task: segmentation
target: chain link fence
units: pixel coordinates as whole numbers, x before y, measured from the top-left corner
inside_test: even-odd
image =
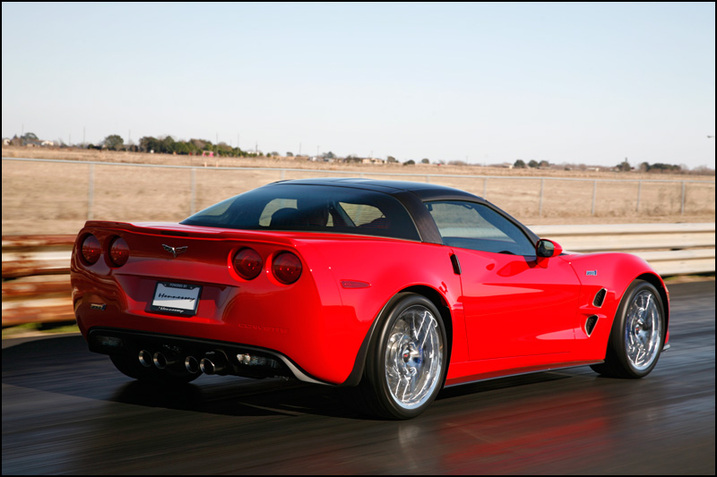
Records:
[[[482,196],[525,223],[531,224],[550,223],[553,218],[578,223],[585,220],[613,222],[686,221],[715,221],[715,180],[599,179],[408,173],[365,172],[311,169],[228,167],[212,167],[12,158],[2,158],[2,219],[3,235],[63,234],[76,233],[88,219],[127,221],[179,221],[200,210],[224,199],[274,181],[318,177],[359,177],[426,182],[454,187]]]

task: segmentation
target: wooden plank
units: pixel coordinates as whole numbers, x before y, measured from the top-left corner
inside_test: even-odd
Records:
[[[3,254],[7,251],[14,249],[26,250],[38,248],[56,247],[57,248],[67,248],[71,249],[77,236],[73,235],[12,235],[8,236],[2,236],[2,246]]]
[[[43,261],[45,260],[26,260],[14,262],[2,262],[2,276],[3,280],[28,276],[43,275],[69,274],[70,268],[70,262],[65,260]]]
[[[26,298],[33,298],[44,297],[50,295],[55,295],[70,296],[71,292],[70,278],[68,274],[46,276],[45,275],[32,276],[11,280],[5,280],[2,284],[2,300],[14,300]]]
[[[75,320],[71,297],[65,298],[56,298],[41,300],[3,301],[2,306],[2,327],[13,326],[26,323],[74,321]]]
[[[686,275],[715,273],[715,258],[710,259],[677,261],[655,262],[654,265],[655,271],[663,277],[667,276]]]
[[[567,251],[583,252],[600,251],[621,251],[644,250],[675,250],[715,246],[715,233],[703,232],[696,233],[675,233],[651,235],[607,235],[585,236],[580,235],[572,236],[544,236],[556,241]]]

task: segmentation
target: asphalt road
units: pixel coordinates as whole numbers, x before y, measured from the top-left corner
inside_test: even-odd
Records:
[[[715,474],[715,281],[672,285],[671,349],[663,354],[655,370],[643,380],[603,379],[586,367],[496,380],[446,389],[424,415],[410,421],[381,421],[360,417],[333,388],[273,380],[249,380],[205,375],[184,388],[169,390],[150,389],[119,374],[105,356],[89,353],[80,335],[29,340],[4,340],[2,354],[2,474],[12,474],[490,474]]]

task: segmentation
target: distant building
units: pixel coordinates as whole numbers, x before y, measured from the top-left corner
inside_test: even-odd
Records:
[[[363,158],[362,161],[363,164],[383,164],[386,162],[382,159],[378,158]]]

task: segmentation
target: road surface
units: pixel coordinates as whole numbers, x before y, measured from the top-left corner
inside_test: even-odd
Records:
[[[106,356],[89,353],[79,334],[31,340],[4,340],[2,355],[2,474],[449,474],[715,474],[715,281],[670,286],[672,296],[671,349],[663,354],[655,370],[642,381],[601,378],[586,367],[490,381],[445,389],[426,413],[413,420],[397,422],[367,419],[355,412],[335,389],[279,380],[250,380],[232,377],[204,376],[180,389],[156,390],[135,382],[116,371]]]

